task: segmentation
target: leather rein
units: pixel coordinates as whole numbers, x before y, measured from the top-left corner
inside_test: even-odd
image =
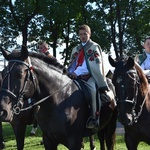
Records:
[[[36,80],[36,76],[35,76],[33,71],[33,67],[31,63],[30,57],[28,57],[28,62],[30,63],[23,62],[25,61],[17,60],[10,60],[9,63],[12,62],[14,62],[10,68],[11,69],[7,68],[7,72],[3,79],[2,84],[3,86],[3,82],[8,76],[8,81],[7,90],[6,88],[2,88],[1,91],[3,91],[7,93],[15,99],[17,99],[17,105],[16,103],[13,107],[13,113],[17,115],[19,115],[21,111],[29,110],[30,109],[39,104],[43,102],[53,95],[59,92],[60,91],[70,83],[72,81],[70,81],[62,87],[61,88],[57,90],[53,93],[52,94],[45,97],[31,105],[25,108],[23,108],[23,98],[25,94],[26,89],[28,81],[29,81],[30,77],[32,78],[32,81],[34,85],[35,91],[38,87]],[[27,72],[24,83],[23,87],[20,91],[18,95],[18,96],[12,92],[10,90],[10,73],[15,65],[16,63],[20,63],[26,66],[27,68]]]

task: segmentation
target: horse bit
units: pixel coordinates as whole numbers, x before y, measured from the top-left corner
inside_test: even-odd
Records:
[[[20,113],[21,109],[23,106],[23,97],[25,93],[26,87],[29,80],[30,76],[31,75],[34,86],[36,88],[35,76],[34,75],[32,70],[33,70],[32,66],[31,65],[30,59],[28,57],[29,63],[29,64],[23,61],[17,60],[10,60],[9,63],[14,62],[10,68],[8,68],[9,64],[7,67],[7,71],[6,74],[3,79],[2,82],[2,86],[3,84],[3,83],[6,78],[7,77],[8,77],[8,81],[7,90],[6,88],[2,88],[1,91],[7,92],[9,94],[14,98],[17,99],[17,105],[16,103],[13,107],[13,110],[14,114],[18,115]],[[25,79],[26,79],[23,86],[18,95],[18,96],[14,94],[14,93],[10,91],[10,73],[15,65],[16,63],[20,63],[25,65],[26,67],[27,65],[27,73]]]
[[[137,98],[138,92],[139,88],[138,90],[138,86],[140,83],[139,82],[139,78],[137,78],[138,77],[137,74],[136,70],[130,70],[125,73],[129,76],[129,78],[134,80],[136,84],[135,85],[136,89],[135,87],[134,94],[135,92],[133,99],[132,100],[128,99],[125,99],[125,101],[119,101],[119,103],[127,103],[125,102],[130,103],[132,103],[134,107],[132,109],[132,113],[134,122],[136,123],[137,122],[139,117],[141,114],[145,100],[144,98],[144,100],[140,107],[139,113],[138,111],[136,114],[135,109]],[[130,74],[131,73],[132,73],[136,75],[136,78],[136,79],[133,78]],[[123,83],[121,86],[121,87],[123,91],[125,91],[125,87]]]
[[[30,77],[31,76],[33,84],[34,84],[34,86],[35,90],[37,86],[38,89],[37,82],[34,80],[36,79],[34,74],[33,71],[33,67],[32,67],[30,58],[28,57],[29,64],[23,61],[17,60],[10,60],[9,63],[11,62],[15,62],[14,63],[8,71],[7,69],[7,72],[2,82],[3,85],[3,82],[8,75],[8,89],[6,89],[2,88],[1,91],[7,92],[9,94],[14,98],[17,99],[17,105],[16,103],[13,107],[13,113],[17,115],[20,114],[21,111],[24,111],[30,109],[35,106],[41,103],[46,100],[53,95],[57,93],[67,86],[69,83],[70,85],[71,80],[53,93],[45,97],[31,105],[26,108],[22,108],[23,106],[23,95],[24,97],[26,87]],[[28,67],[27,71],[28,69],[25,79],[26,79],[25,81],[22,89],[19,93],[18,97],[12,92],[10,91],[9,86],[10,73],[16,63],[20,63]]]

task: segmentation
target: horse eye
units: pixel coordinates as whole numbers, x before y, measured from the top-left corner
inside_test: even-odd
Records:
[[[22,78],[23,74],[21,73],[19,73],[18,76],[18,78]]]
[[[17,79],[18,77],[19,79],[22,78],[23,74],[23,72],[21,71],[16,71],[15,75]]]

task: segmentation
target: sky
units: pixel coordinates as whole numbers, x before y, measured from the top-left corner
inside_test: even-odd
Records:
[[[113,69],[109,63],[108,59],[108,55],[103,52],[103,59],[104,63],[105,75],[109,70],[110,68],[112,70]],[[63,60],[61,60],[60,61],[61,55],[58,53],[61,51],[63,51],[64,47],[65,46],[60,46],[62,47],[58,47],[56,52],[56,56],[58,60],[60,60],[59,62],[63,64]],[[21,45],[22,43],[22,36],[19,36],[17,39],[17,44]],[[53,52],[51,48],[50,47],[49,51],[52,55],[53,53]],[[111,50],[112,58],[114,58],[114,56],[112,52],[114,51],[112,51]],[[2,60],[1,62],[0,60],[0,69],[2,65],[3,67],[3,64],[1,65]],[[94,8],[95,6],[94,2],[93,4],[92,4]],[[11,1],[14,3],[15,0]]]
[[[106,75],[109,70],[113,70],[113,68],[109,63],[108,58],[108,54],[107,54],[103,52],[102,54],[103,58],[104,66],[105,73]],[[65,48],[65,46],[61,46],[57,48],[56,55],[58,61],[62,64],[65,62],[62,60],[61,59],[62,56],[58,53],[64,50],[63,49]],[[0,58],[0,69],[1,71],[4,67],[4,59],[2,55]],[[17,44],[21,45],[22,43],[22,36],[19,36],[17,39]],[[53,51],[52,48],[49,48],[49,52],[53,55]],[[111,50],[112,58],[116,58],[115,57],[113,54],[113,50]]]

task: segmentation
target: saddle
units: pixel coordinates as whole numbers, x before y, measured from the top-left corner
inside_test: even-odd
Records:
[[[82,80],[78,78],[74,80],[73,80],[78,87],[82,92],[88,104],[89,104],[90,100],[90,95],[87,88],[84,84]]]
[[[109,94],[108,95],[109,91],[108,93],[104,93],[98,92],[101,93],[97,95],[101,97],[99,98],[98,96],[97,99],[97,112],[99,112],[99,102],[101,99],[101,103],[103,107],[104,105],[109,103],[110,101],[111,103],[113,93]],[[77,78],[75,81],[74,79],[74,81],[79,88],[83,92],[83,96],[84,95],[86,100],[89,105],[90,101],[90,95],[87,88],[82,80]]]

